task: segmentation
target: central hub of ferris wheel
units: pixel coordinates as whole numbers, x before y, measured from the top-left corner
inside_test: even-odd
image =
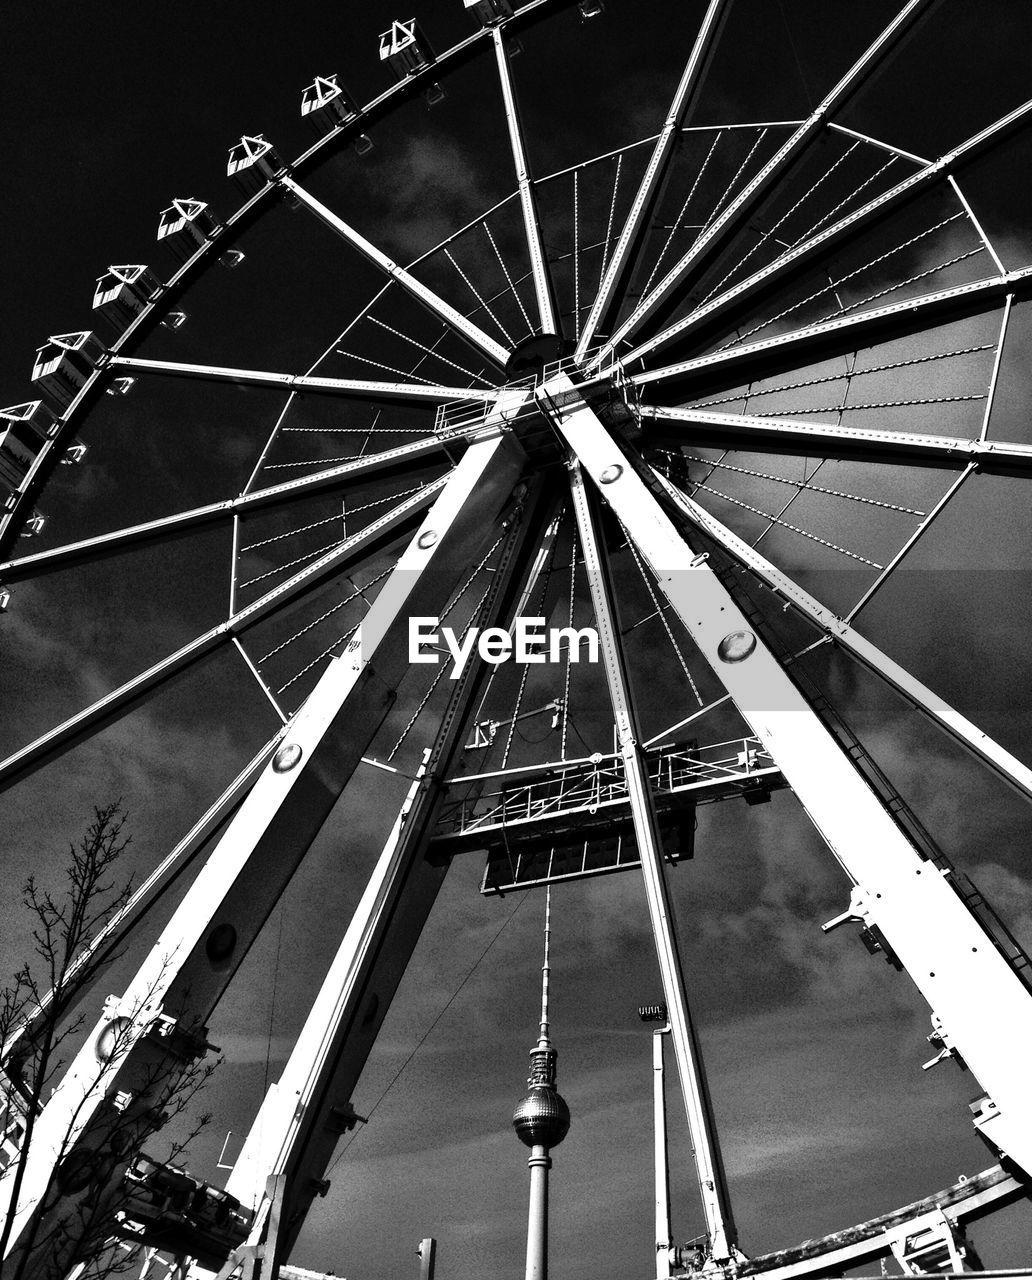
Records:
[[[554,365],[572,354],[574,347],[573,343],[554,334],[534,334],[517,344],[511,353],[506,364],[505,370],[509,379],[515,381],[540,375],[546,367]]]
[[[466,399],[445,403],[438,408],[434,430],[439,436],[465,432],[499,418],[518,440],[536,469],[563,461],[567,453],[557,420],[572,407],[588,405],[603,423],[629,442],[639,439],[641,432],[636,400],[628,395],[628,384],[616,373],[602,372],[590,362],[595,350],[576,357],[571,343],[552,334],[533,334],[514,348],[505,366],[510,381],[498,391],[496,400],[471,403]],[[557,385],[556,379],[566,382],[566,386]]]

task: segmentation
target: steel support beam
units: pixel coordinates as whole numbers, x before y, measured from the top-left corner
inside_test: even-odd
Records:
[[[342,1134],[351,1122],[351,1096],[443,879],[450,859],[426,856],[427,843],[441,800],[443,778],[451,767],[466,727],[466,715],[485,681],[484,665],[470,663],[456,683],[435,740],[395,822],[279,1080],[269,1089],[227,1183],[227,1190],[247,1206],[257,1207],[269,1177],[282,1174],[286,1179],[284,1233],[280,1241],[283,1257],[298,1234]],[[501,625],[510,616],[544,503],[540,485],[511,527],[477,625]]]
[[[108,1000],[103,1015],[37,1119],[18,1204],[10,1205],[10,1181],[0,1189],[0,1217],[11,1214],[10,1254],[27,1249],[34,1233],[42,1233],[48,1245],[26,1253],[24,1278],[34,1280],[65,1273],[74,1260],[68,1241],[52,1228],[84,1192],[67,1189],[40,1209],[56,1168],[69,1151],[106,1147],[110,1128],[136,1125],[144,1133],[153,1122],[156,1072],[163,1068],[165,1079],[179,1071],[154,1029],[159,1015],[173,1028],[203,1041],[206,1021],[321,826],[395,698],[397,685],[408,669],[407,616],[427,612],[445,584],[450,589],[482,551],[508,509],[525,459],[507,435],[474,444],[466,453],[367,613],[359,632],[340,658],[333,660],[287,730],[283,743],[262,773],[122,997]],[[88,1194],[100,1205],[114,1205],[122,1169],[116,1164]],[[118,1050],[107,1060],[98,1059],[99,1039],[109,1027],[117,1032]],[[104,1101],[118,1094],[129,1098],[119,1117]]]
[[[342,571],[417,516],[446,487],[446,476],[432,482],[238,612],[197,637],[4,760],[0,764],[0,790],[5,789],[25,775],[58,756],[104,726],[121,717],[163,685],[333,575]]]
[[[286,176],[278,179],[279,183],[320,220],[398,284],[401,288],[462,338],[481,355],[486,357],[500,368],[504,368],[509,354],[505,348],[390,257],[291,178]]]
[[[680,288],[697,278],[730,237],[752,213],[761,199],[819,135],[830,115],[843,108],[909,30],[915,19],[935,0],[910,0],[868,49],[759,172],[696,239],[690,248],[615,332],[596,358],[598,364],[607,361],[620,345],[632,337],[646,320]]]
[[[526,157],[525,143],[509,66],[509,58],[505,45],[506,37],[500,25],[492,27],[492,36],[514,168],[518,186],[525,236],[537,306],[540,333],[560,336],[561,332],[553,283],[545,251],[534,189]]]
[[[664,1062],[663,1038],[670,1033],[669,1025],[653,1031],[653,1075],[655,1222],[656,1270],[657,1280],[669,1280],[671,1273],[671,1252],[673,1244],[671,1235]]]
[[[768,265],[704,303],[635,348],[629,360],[659,351],[673,342],[707,330],[734,310],[753,300],[756,296],[784,282],[787,277],[810,266],[815,258],[863,231],[874,221],[890,214],[950,174],[962,163],[969,162],[988,147],[1000,141],[1032,114],[1032,100],[1019,107],[935,161],[930,163],[817,234],[795,245]],[[997,263],[1000,273],[1005,269]]]
[[[851,656],[883,679],[913,706],[1026,798],[1032,799],[1032,771],[974,724],[859,633],[848,622],[837,616],[703,508],[678,490],[656,472],[656,478],[671,499],[692,524],[724,548],[734,559],[754,573],[774,592]]]
[[[706,560],[694,554],[658,500],[663,491],[648,471],[625,453],[566,377],[558,376],[541,386],[538,394],[566,442],[618,517],[671,605],[754,733],[759,737],[853,884],[849,913],[878,930],[933,1010],[945,1047],[961,1056],[988,1095],[974,1120],[983,1135],[1027,1172],[1032,1172],[1032,1100],[1027,1085],[1027,1065],[1032,1055],[1032,994],[943,870],[922,857],[764,642]]]
[[[715,1123],[699,1044],[690,1013],[673,911],[665,875],[662,841],[648,778],[648,767],[634,710],[608,567],[602,557],[598,521],[577,463],[570,470],[572,499],[616,726],[660,972],[693,1149],[712,1255],[719,1262],[733,1257],[737,1241]]]
[[[1032,266],[866,310],[858,310],[826,321],[772,337],[740,345],[629,376],[629,382],[641,386],[691,377],[694,386],[729,386],[787,368],[795,368],[882,341],[886,341],[985,310],[1010,293],[1024,295],[1032,288]],[[633,353],[622,362],[626,369],[632,362]]]
[[[334,378],[168,361],[113,355],[104,368],[114,370],[122,369],[136,373],[186,377],[217,381],[226,381],[238,385],[274,388],[291,392],[325,394],[376,401],[396,401],[418,404],[439,404],[454,401],[493,401],[497,395],[497,390],[415,383],[404,383]]]
[[[610,259],[574,354],[580,362],[593,343],[600,328],[605,329],[617,314],[646,238],[670,163],[675,151],[680,129],[694,105],[719,33],[730,7],[730,0],[710,0],[700,28],[616,246]]]
[[[727,413],[701,409],[640,405],[641,417],[659,424],[679,424],[671,435],[672,444],[806,456],[819,455],[876,463],[902,464],[923,467],[960,469],[973,463],[985,474],[1032,475],[1032,445],[980,438],[975,440],[887,430],[874,427],[855,427],[783,418]]]

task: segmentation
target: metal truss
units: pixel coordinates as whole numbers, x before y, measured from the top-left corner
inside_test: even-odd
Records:
[[[321,142],[285,165],[261,138],[235,164],[250,193],[236,214],[197,233],[172,279],[129,301],[116,338],[61,334],[39,381],[41,435],[30,454],[3,453],[16,481],[0,527],[0,583],[44,583],[140,549],[222,530],[231,541],[228,606],[211,625],[0,761],[0,786],[21,782],[232,645],[281,723],[82,958],[102,969],[186,868],[204,864],[123,993],[110,996],[78,1055],[38,1115],[19,1193],[0,1176],[0,1212],[11,1219],[10,1255],[27,1249],[25,1277],[45,1279],[86,1265],[57,1227],[87,1192],[64,1172],[108,1146],[116,1125],[149,1136],[159,1090],[207,1052],[208,1021],[341,795],[374,766],[411,782],[280,1078],[268,1089],[225,1190],[241,1212],[203,1256],[180,1241],[177,1271],[276,1280],[316,1195],[325,1190],[339,1139],[359,1122],[351,1097],[453,856],[488,848],[485,893],[628,869],[642,875],[706,1225],[708,1274],[818,1275],[891,1253],[903,1268],[965,1262],[964,1223],[1024,1193],[1032,1170],[1032,998],[1024,958],[965,879],[918,839],[897,796],[886,794],[857,741],[840,732],[725,566],[733,563],[825,641],[850,654],[1023,796],[1032,799],[1032,770],[858,631],[856,618],[975,473],[1028,478],[1032,446],[996,438],[989,425],[1012,307],[1030,293],[1032,266],[1005,267],[956,179],[962,167],[1029,123],[1027,102],[931,162],[846,127],[837,120],[932,4],[910,0],[802,123],[689,127],[730,5],[709,0],[660,131],[634,146],[649,148],[622,223],[614,217],[625,146],[538,180],[510,69],[511,40],[562,2],[486,3],[475,7],[482,29],[439,57],[417,48],[398,85],[362,109],[342,98]],[[747,1259],[741,1254],[699,1038],[692,1017],[668,877],[698,805],[734,797],[761,803],[791,789],[844,873],[844,923],[906,971],[931,1011],[934,1044],[969,1067],[981,1088],[973,1123],[1005,1164],[932,1197],[798,1248]],[[13,549],[64,449],[103,395],[169,377],[204,388],[241,386],[278,394],[281,408],[243,486],[143,520],[120,513],[104,530],[24,555]],[[516,190],[407,266],[315,197],[300,179],[336,145],[361,140],[401,102],[482,53],[499,88]],[[305,373],[149,358],[144,340],[199,276],[280,196],[307,211],[384,282]],[[453,683],[445,663],[410,685],[409,620],[428,615],[512,635],[516,618],[540,612],[597,627],[614,750],[569,753],[577,695],[569,654],[544,702],[554,734],[531,764],[516,759],[518,733],[542,714],[538,691],[472,661]],[[820,140],[867,164],[819,221],[780,238],[762,225],[781,188],[802,206],[814,190],[791,187]],[[850,605],[833,609],[803,587],[770,531],[796,533],[867,575]],[[132,1183],[138,1240],[148,1244],[147,1191],[177,1172],[114,1154],[93,1164],[88,1194],[113,1212]],[[635,690],[635,664],[663,657],[674,726],[654,733]],[[700,145],[691,187],[670,225],[657,226],[681,149]],[[741,488],[716,494],[763,525],[751,534],[711,512],[709,478],[722,468]],[[697,183],[723,145],[732,184],[686,221]],[[873,231],[885,237],[872,261],[835,278],[829,258]],[[932,265],[883,287],[882,264],[920,239]],[[916,232],[904,223],[923,193],[944,191],[950,216]],[[871,533],[859,518],[846,536],[826,512],[843,501],[885,521]],[[2,1049],[11,1063],[53,1006],[47,997]],[[570,225],[550,227],[549,199],[560,182],[572,183]],[[813,271],[817,290],[777,311],[772,300]],[[707,717],[719,709],[743,726],[706,739]],[[914,423],[910,415],[954,408],[963,425]],[[813,482],[824,463],[853,468],[848,481]],[[18,1155],[22,1115],[4,1129],[4,1154]],[[470,768],[460,753],[494,748],[491,764]],[[217,1193],[197,1183],[198,1212],[214,1209]],[[991,274],[972,279],[977,254],[991,258]],[[865,377],[890,390],[858,399]],[[735,259],[710,292],[709,268]],[[919,497],[892,490],[900,472]],[[580,303],[589,267],[598,286]]]

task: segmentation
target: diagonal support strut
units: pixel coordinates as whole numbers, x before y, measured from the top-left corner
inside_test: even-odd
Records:
[[[662,844],[640,731],[637,724],[615,611],[613,587],[602,554],[598,523],[578,464],[574,463],[570,474],[572,499],[595,615],[617,731],[662,982],[713,1257],[721,1261],[732,1257],[737,1242],[715,1122],[697,1036],[690,1014],[672,907],[665,879]]]
[[[685,541],[658,498],[663,491],[645,467],[626,454],[566,376],[558,375],[540,386],[538,396],[564,440],[620,520],[670,604],[754,733],[759,737],[853,885],[849,911],[880,933],[933,1011],[934,1025],[945,1046],[960,1055],[986,1092],[974,1122],[984,1136],[1024,1170],[1032,1172],[1032,1102],[1027,1087],[1027,1063],[1032,1055],[1032,994],[1015,965],[974,912],[948,871],[922,856],[869,783],[787,673],[716,573]]]

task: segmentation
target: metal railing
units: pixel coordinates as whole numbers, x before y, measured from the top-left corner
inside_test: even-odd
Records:
[[[439,829],[464,833],[578,812],[593,814],[601,808],[627,803],[628,792],[622,759],[618,753],[597,754],[584,761],[551,763],[523,781],[501,773],[499,785],[445,806]],[[694,743],[666,744],[646,752],[649,781],[657,798],[720,782],[748,784],[754,777],[774,771],[774,762],[756,737],[744,737],[700,747]]]

